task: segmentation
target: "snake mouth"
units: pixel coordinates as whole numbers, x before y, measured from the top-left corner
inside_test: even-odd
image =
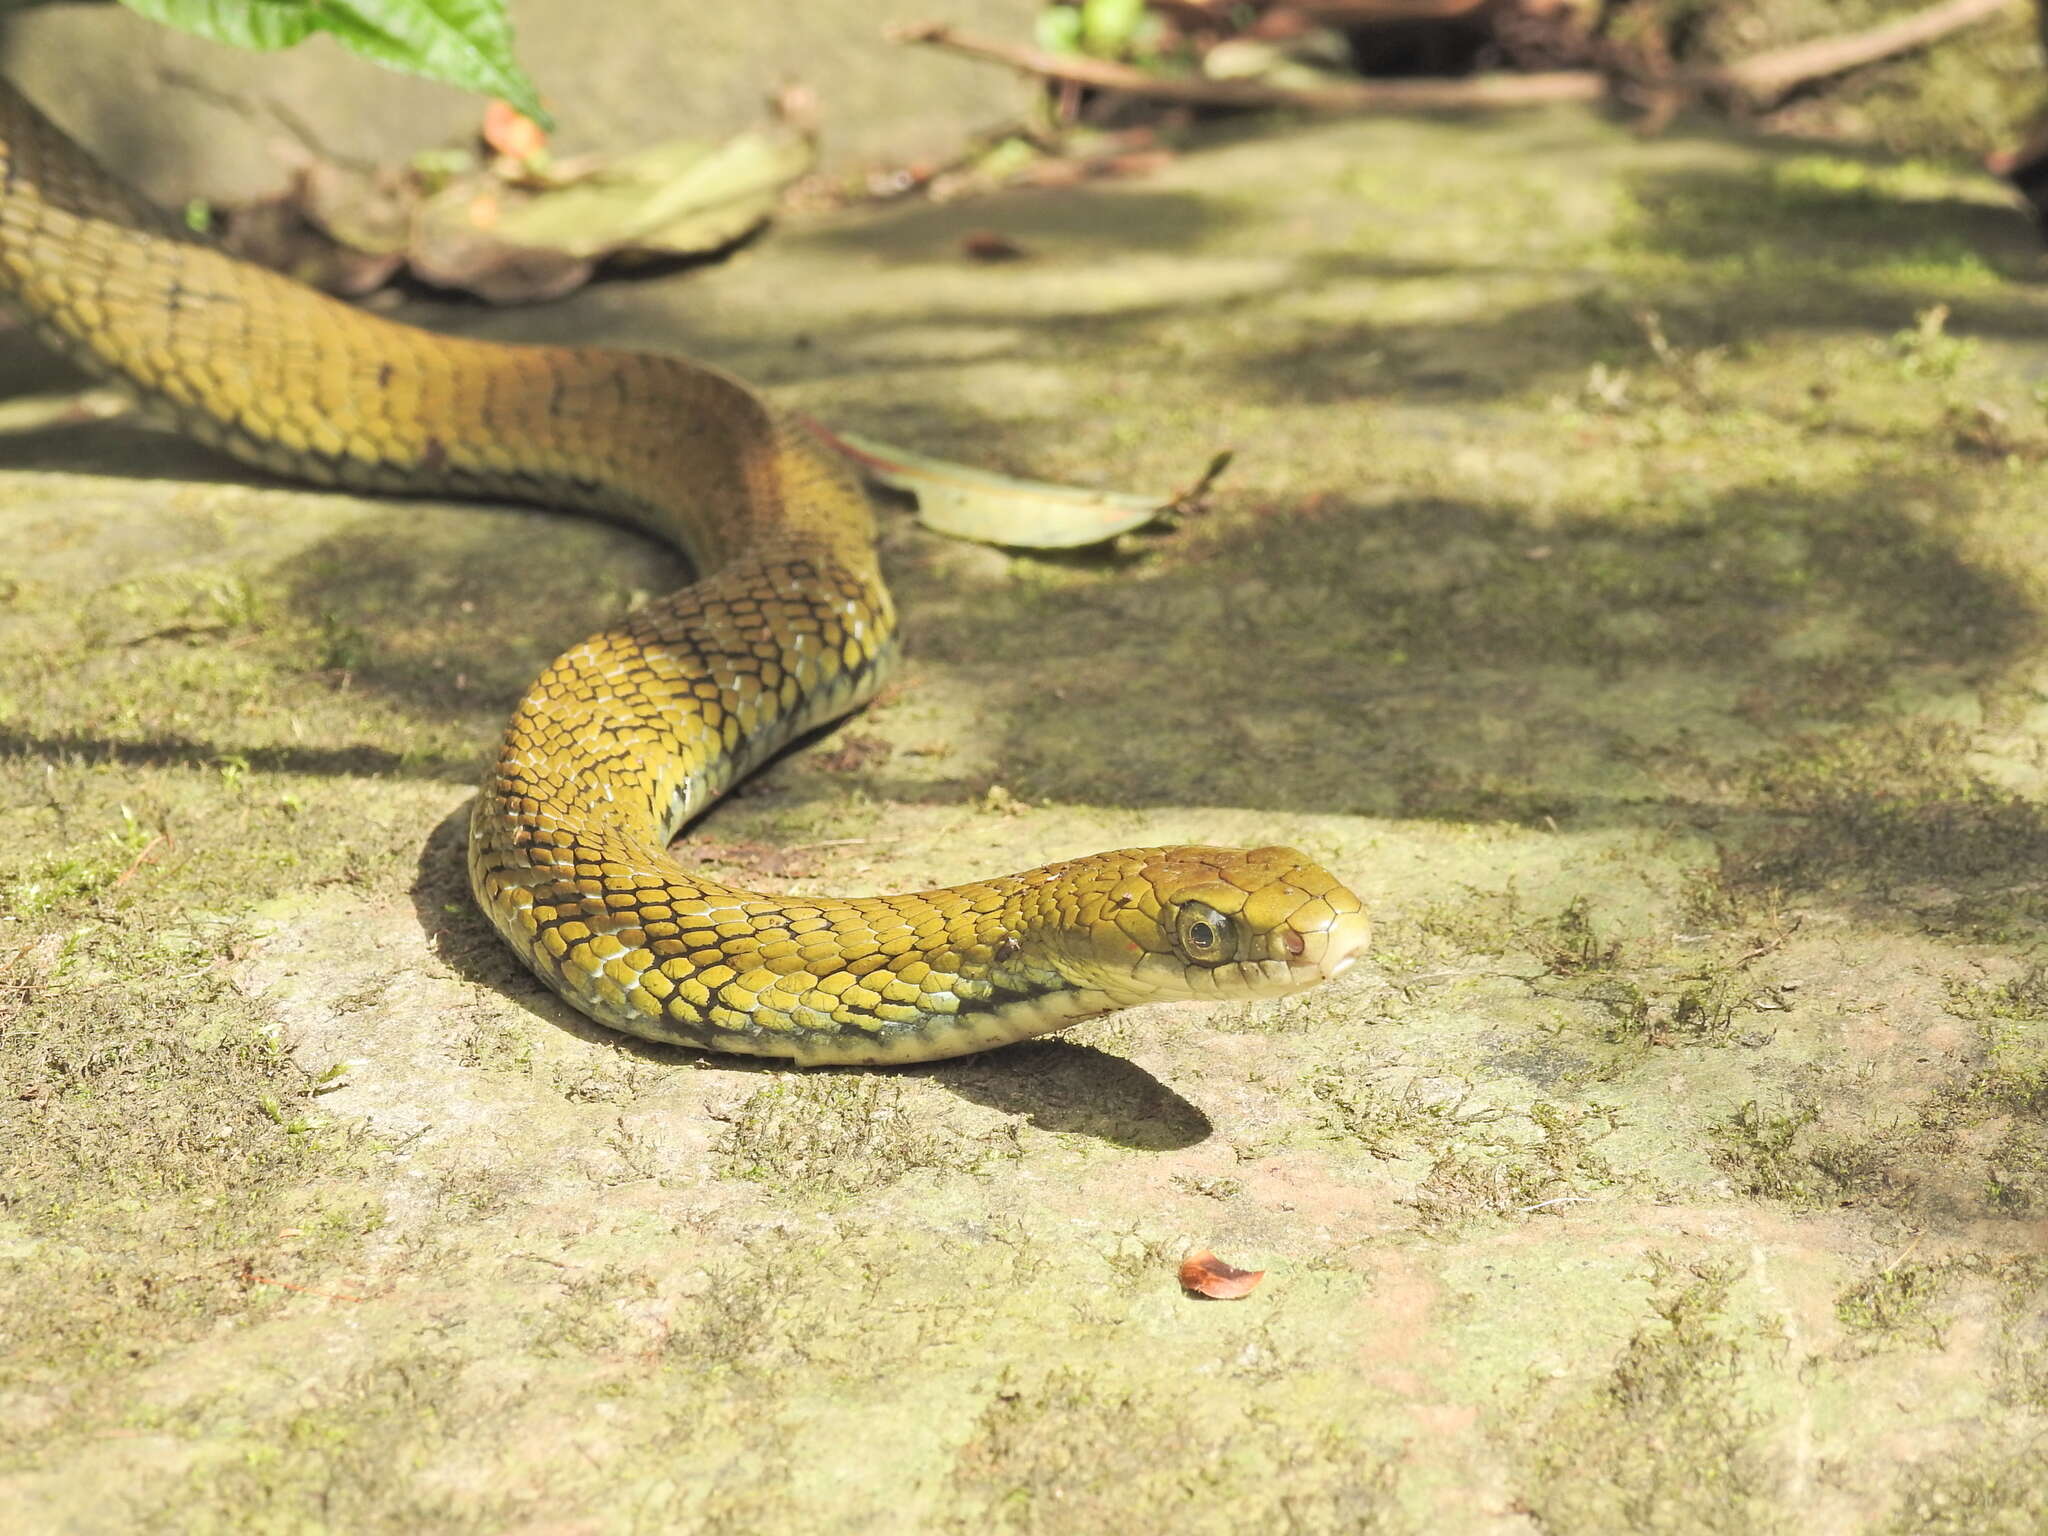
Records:
[[[1206,999],[1217,995],[1247,997],[1279,997],[1298,992],[1341,976],[1367,954],[1372,923],[1362,911],[1353,911],[1306,930],[1286,926],[1275,930],[1268,957],[1215,971],[1189,967],[1181,969],[1187,989],[1179,995]]]
[[[1362,911],[1343,914],[1322,933],[1323,951],[1317,970],[1320,979],[1335,979],[1353,967],[1366,953],[1370,947],[1371,924],[1369,919]]]

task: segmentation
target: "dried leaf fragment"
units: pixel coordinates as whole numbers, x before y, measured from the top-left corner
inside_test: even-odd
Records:
[[[1179,1270],[1179,1282],[1187,1293],[1211,1299],[1240,1299],[1249,1295],[1263,1280],[1265,1272],[1239,1269],[1220,1260],[1212,1251],[1204,1249],[1189,1254],[1182,1260]]]
[[[788,125],[772,125],[716,143],[685,141],[657,144],[623,157],[553,158],[538,124],[497,102],[486,115],[483,135],[492,153],[487,159],[467,150],[422,153],[406,166],[363,171],[308,157],[296,167],[291,188],[270,198],[220,213],[222,235],[231,250],[333,292],[359,298],[404,271],[430,285],[464,291],[493,304],[535,303],[558,297],[588,282],[602,265],[628,266],[713,255],[758,230],[776,213],[783,190],[811,169],[815,146]]]
[[[571,184],[556,187],[506,211],[500,231],[509,242],[558,250],[580,259],[640,255],[662,258],[708,254],[747,235],[771,218],[783,189],[813,167],[816,148],[798,132],[778,126],[747,131],[719,143],[689,140],[662,143],[617,158]]]
[[[1173,498],[1073,487],[1004,475],[922,455],[852,433],[836,433],[808,419],[804,424],[829,447],[847,457],[873,481],[916,498],[921,523],[950,536],[1018,548],[1074,548],[1103,542],[1152,522],[1175,504]]]
[[[486,110],[481,131],[485,143],[498,154],[512,161],[526,161],[547,149],[547,135],[539,124],[502,99],[493,99]]]

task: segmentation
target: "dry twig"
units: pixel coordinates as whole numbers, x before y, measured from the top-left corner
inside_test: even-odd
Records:
[[[1802,85],[1922,48],[1970,25],[1985,21],[2012,7],[2017,0],[1945,0],[1922,11],[1858,33],[1823,38],[1767,52],[1691,76],[1688,83],[1696,89],[1733,97],[1755,111],[1769,108]]]
[[[888,29],[895,41],[923,44],[1024,70],[1070,88],[1091,87],[1186,105],[1263,109],[1288,107],[1325,112],[1501,108],[1598,99],[1606,93],[1606,80],[1596,71],[1485,75],[1459,79],[1412,78],[1341,83],[1312,89],[1289,89],[1254,81],[1159,75],[1109,60],[1058,54],[960,32],[942,23],[912,23]],[[1704,94],[1731,98],[1751,110],[1765,110],[1802,85],[1921,48],[2011,8],[2018,0],[1945,0],[1918,13],[1857,33],[1813,40],[1706,70],[1684,72],[1668,83],[1665,117],[1687,97]],[[1473,0],[1306,0],[1301,8],[1331,20],[1451,17],[1477,8]]]
[[[967,56],[1009,65],[1052,80],[1188,105],[1252,109],[1292,107],[1315,111],[1339,112],[1500,108],[1599,99],[1605,92],[1604,78],[1592,71],[1484,75],[1461,79],[1402,79],[1355,82],[1305,90],[1287,89],[1250,81],[1159,76],[1116,62],[1075,55],[1059,55],[962,33],[938,22],[891,27],[888,35],[895,41],[930,45]]]
[[[1490,0],[1292,0],[1283,8],[1299,17],[1341,26],[1419,20],[1447,20],[1471,14],[1488,4]],[[1235,0],[1150,0],[1153,8],[1177,19],[1205,23],[1229,23]]]
[[[1295,0],[1290,8],[1319,20],[1341,24],[1357,24],[1386,21],[1452,19],[1480,9],[1488,0]]]

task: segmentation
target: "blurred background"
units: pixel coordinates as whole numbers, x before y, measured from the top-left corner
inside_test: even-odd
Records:
[[[2044,95],[2034,7],[2020,0],[1925,5],[1914,0],[1149,0],[960,0],[881,7],[868,0],[758,0],[743,7],[642,0],[625,13],[572,0],[513,0],[518,56],[560,119],[563,151],[618,150],[680,134],[723,132],[756,119],[770,96],[797,85],[815,95],[827,170],[884,174],[956,159],[967,137],[1015,122],[1175,125],[1187,102],[1065,85],[1025,71],[971,64],[889,38],[885,28],[938,24],[1010,49],[1179,81],[1267,85],[1283,97],[1374,79],[1594,72],[1602,93],[1652,127],[1688,104],[1772,131],[1873,143],[1896,153],[1980,157],[2008,149]],[[248,55],[178,34],[110,3],[33,5],[0,16],[0,65],[68,126],[158,197],[241,198],[275,186],[279,168],[265,141],[301,128],[338,159],[390,161],[473,130],[479,104],[452,89],[383,71],[322,39],[280,54]],[[1880,40],[1901,25],[1933,47]],[[1880,38],[1874,59],[1857,41]]]

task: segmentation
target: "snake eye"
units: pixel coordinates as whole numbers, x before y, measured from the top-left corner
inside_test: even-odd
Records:
[[[1238,949],[1236,920],[1201,902],[1189,901],[1181,904],[1177,915],[1175,937],[1177,946],[1187,960],[1201,966],[1217,966],[1233,959]]]

